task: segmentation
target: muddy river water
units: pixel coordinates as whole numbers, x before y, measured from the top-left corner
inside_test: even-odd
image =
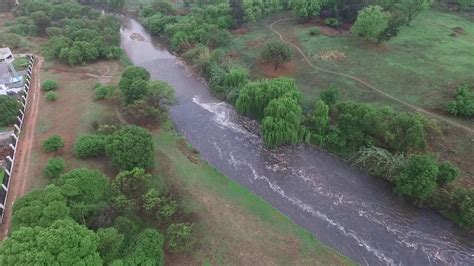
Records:
[[[297,224],[308,230],[318,239],[361,264],[376,265],[474,265],[474,234],[465,232],[435,212],[414,207],[394,194],[390,185],[379,179],[369,176],[342,160],[326,152],[307,146],[285,147],[271,152],[265,149],[259,136],[247,131],[241,123],[242,119],[230,105],[213,97],[204,83],[188,71],[182,62],[155,41],[138,22],[130,18],[123,17],[124,24],[121,31],[122,47],[134,64],[146,68],[154,79],[164,80],[176,89],[177,104],[171,108],[170,114],[176,129],[199,151],[203,159],[223,173],[263,198]],[[140,34],[143,38],[134,38],[134,33]]]

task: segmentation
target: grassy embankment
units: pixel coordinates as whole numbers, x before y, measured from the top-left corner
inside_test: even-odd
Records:
[[[379,89],[401,100],[425,109],[467,126],[474,127],[474,121],[451,116],[445,111],[447,104],[452,98],[458,85],[464,83],[474,84],[472,72],[474,66],[474,22],[468,18],[453,14],[431,10],[421,14],[412,23],[410,27],[402,27],[400,35],[379,46],[372,42],[356,40],[350,37],[350,32],[337,32],[313,23],[303,25],[297,24],[296,20],[286,21],[275,25],[274,29],[280,32],[288,39],[302,48],[306,54],[311,56],[312,62],[319,67],[355,76],[374,85]],[[335,85],[341,90],[341,101],[349,100],[391,106],[399,110],[412,111],[402,104],[386,98],[353,80],[319,71],[308,66],[297,53],[292,61],[284,65],[281,70],[274,72],[271,67],[260,62],[258,57],[266,41],[278,39],[278,36],[269,30],[268,26],[277,19],[292,16],[288,13],[269,17],[263,22],[250,25],[247,30],[236,33],[228,50],[232,57],[248,66],[255,77],[270,77],[285,75],[295,78],[304,95],[303,104],[309,109],[321,91],[331,85]],[[448,125],[444,130],[444,142],[430,140],[430,149],[444,159],[452,160],[464,170],[462,176],[471,180],[474,175],[474,166],[471,160],[474,149],[474,142],[464,130]],[[316,27],[321,27],[321,35],[311,37],[309,30]],[[451,36],[453,27],[462,27],[465,33]],[[328,55],[336,56],[331,59],[322,59]]]
[[[350,260],[340,255],[335,251],[323,245],[309,233],[293,223],[263,200],[201,161],[196,154],[189,151],[184,141],[170,128],[154,130],[154,135],[157,157],[157,172],[168,182],[182,191],[184,209],[196,214],[196,222],[198,245],[191,255],[172,255],[167,258],[167,262],[185,264],[262,264],[293,264],[340,265],[353,264]],[[41,72],[41,80],[52,79],[57,81],[59,85],[57,91],[59,98],[54,102],[47,102],[42,91],[34,143],[30,165],[31,181],[28,185],[30,189],[42,187],[49,182],[41,173],[48,158],[53,156],[43,153],[40,142],[52,134],[60,134],[65,140],[66,146],[58,155],[65,159],[68,170],[79,167],[86,167],[98,169],[112,177],[117,174],[106,159],[80,160],[72,155],[73,144],[76,137],[92,130],[91,125],[94,121],[116,116],[114,102],[98,102],[94,100],[93,85],[99,80],[89,74],[98,75],[109,68],[108,75],[113,77],[111,83],[116,85],[123,67],[119,62],[102,62],[73,68],[54,62],[46,61]],[[164,179],[156,177],[155,183]]]

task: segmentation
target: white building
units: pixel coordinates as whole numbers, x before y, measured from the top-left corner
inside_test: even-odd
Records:
[[[4,95],[10,91],[14,93],[18,92],[23,86],[22,80],[23,80],[22,75],[18,74],[14,67],[12,63],[16,59],[8,47],[6,48],[0,48],[0,95]]]
[[[6,48],[0,48],[0,63],[7,63],[11,64],[14,60],[15,59],[10,49],[8,47]]]

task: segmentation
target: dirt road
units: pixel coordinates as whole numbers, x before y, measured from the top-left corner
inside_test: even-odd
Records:
[[[3,223],[0,227],[0,239],[4,239],[8,236],[8,232],[10,227],[11,221],[12,208],[15,200],[25,194],[28,188],[29,180],[34,177],[29,174],[29,163],[31,159],[31,154],[34,144],[34,135],[36,127],[40,100],[40,70],[44,59],[38,56],[33,68],[33,72],[29,94],[29,101],[22,130],[17,148],[16,158],[14,168],[10,182],[8,197],[4,214]]]
[[[297,18],[284,18],[274,21],[269,27],[270,30],[279,36],[280,40],[287,43],[295,49],[303,58],[308,65],[317,70],[323,72],[347,78],[355,81],[360,83],[366,87],[372,90],[385,97],[397,102],[410,108],[416,111],[424,114],[449,124],[452,126],[460,128],[468,132],[469,133],[474,134],[474,129],[468,126],[464,125],[445,117],[436,114],[427,110],[411,104],[395,97],[377,88],[373,85],[357,77],[343,73],[329,70],[314,65],[310,59],[306,55],[301,48],[284,37],[282,33],[274,29],[275,25],[281,22],[293,20]]]

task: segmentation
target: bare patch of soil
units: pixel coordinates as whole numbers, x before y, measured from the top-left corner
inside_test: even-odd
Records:
[[[296,72],[297,65],[295,60],[290,61],[290,62],[280,65],[277,70],[274,69],[274,65],[269,63],[263,62],[259,62],[258,61],[257,66],[261,73],[263,73],[266,77],[273,78],[283,76],[287,76],[291,75]]]
[[[195,149],[191,147],[189,147],[184,139],[180,139],[178,142],[178,147],[179,149],[191,162],[195,164],[199,164],[200,162],[199,156],[199,152]]]
[[[315,55],[316,57],[325,61],[342,61],[346,59],[346,54],[337,50],[321,50]]]
[[[248,31],[249,29],[246,27],[242,27],[231,31],[232,34],[237,35],[245,35]]]

